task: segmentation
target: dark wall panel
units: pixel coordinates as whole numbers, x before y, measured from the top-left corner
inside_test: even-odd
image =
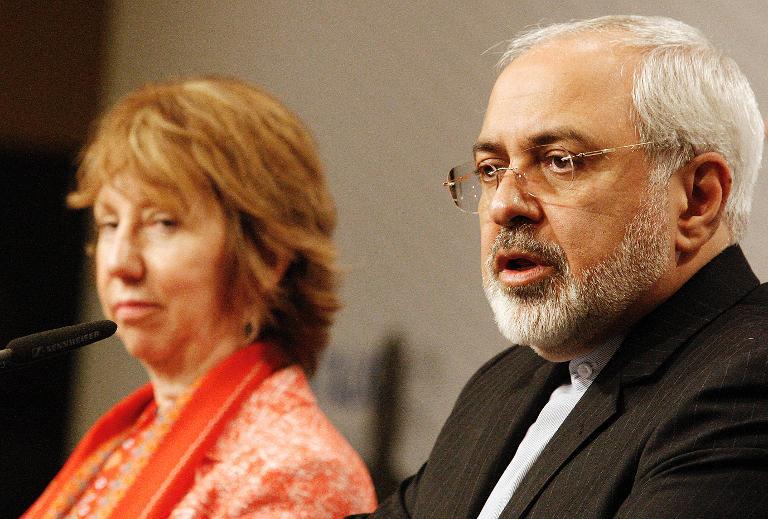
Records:
[[[83,229],[80,215],[65,208],[64,198],[73,170],[70,156],[19,150],[2,150],[0,154],[0,344],[4,345],[12,338],[76,322],[79,280],[81,274]],[[0,518],[17,517],[40,493],[62,464],[70,375],[70,357],[64,356],[13,371],[0,371],[0,489]]]

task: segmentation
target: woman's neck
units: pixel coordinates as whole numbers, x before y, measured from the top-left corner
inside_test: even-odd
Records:
[[[186,392],[194,383],[211,369],[235,352],[247,345],[244,339],[239,337],[226,340],[219,339],[216,343],[203,345],[207,351],[192,345],[187,346],[184,351],[189,353],[172,365],[154,365],[144,364],[153,387],[155,398],[159,411],[163,412],[173,406],[179,396]]]

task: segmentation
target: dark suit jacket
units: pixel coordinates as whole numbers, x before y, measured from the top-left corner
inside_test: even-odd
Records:
[[[501,517],[565,518],[768,517],[768,284],[760,286],[738,247],[731,247],[708,264],[671,298],[638,323],[545,448],[516,491]],[[449,519],[475,518],[527,430],[563,376],[565,365],[546,362],[527,348],[511,347],[487,363],[468,382],[443,428],[426,464],[370,517]]]

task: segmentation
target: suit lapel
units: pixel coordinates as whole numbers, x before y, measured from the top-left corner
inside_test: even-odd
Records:
[[[616,414],[619,394],[619,377],[612,376],[602,384],[594,383],[552,438],[538,459],[531,468],[515,492],[501,515],[502,518],[515,518],[523,516],[548,483],[556,474],[560,468],[602,425]]]
[[[514,360],[518,357],[512,357],[503,368],[508,377],[503,377],[509,382],[502,394],[492,397],[498,405],[489,405],[486,426],[471,450],[467,452],[465,461],[470,469],[464,471],[464,481],[459,483],[461,491],[467,494],[460,500],[465,502],[467,517],[476,517],[496,482],[513,455],[519,443],[545,403],[550,393],[563,382],[568,370],[564,366],[547,362],[537,358],[535,362],[541,362],[529,378],[520,376],[520,367]],[[457,516],[465,517],[463,512]]]
[[[636,325],[616,353],[550,441],[519,486],[501,515],[502,518],[515,518],[524,516],[547,485],[565,463],[593,437],[597,430],[618,412],[621,388],[653,374],[682,344],[707,324],[759,285],[738,245],[727,249],[705,266],[675,294]]]

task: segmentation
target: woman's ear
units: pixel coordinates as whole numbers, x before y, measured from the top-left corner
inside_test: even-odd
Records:
[[[682,191],[677,199],[681,202],[677,220],[676,249],[683,254],[691,254],[696,252],[708,242],[723,223],[724,208],[730,194],[732,185],[732,174],[729,166],[722,155],[713,151],[696,156],[680,170],[680,185]]]
[[[293,261],[293,257],[286,255],[277,255],[276,253],[273,265],[270,268],[270,272],[268,275],[268,282],[264,288],[269,291],[273,290],[280,284],[288,268]]]
[[[270,312],[263,297],[259,297],[260,302],[246,303],[247,299],[244,295],[242,308],[243,316],[243,333],[249,343],[254,341],[258,338],[265,319],[264,312]],[[289,256],[274,255],[273,264],[268,267],[261,285],[262,295],[270,294],[274,292],[281,282],[292,262],[293,258]]]

